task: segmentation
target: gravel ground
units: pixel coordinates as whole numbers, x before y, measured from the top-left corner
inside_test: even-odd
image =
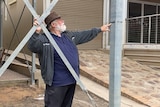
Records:
[[[0,103],[0,107],[44,107],[43,96],[44,89],[40,88],[33,87],[27,86],[10,86],[6,87],[0,87]],[[77,86],[76,91],[74,98],[72,107],[93,107],[95,106],[92,105],[90,100],[86,93],[84,92]],[[94,107],[103,107],[108,107],[108,102],[102,99],[91,93],[89,93],[92,97],[96,104],[96,106]]]

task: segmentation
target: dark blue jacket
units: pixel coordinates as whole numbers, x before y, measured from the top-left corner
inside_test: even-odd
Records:
[[[33,35],[28,42],[28,47],[33,53],[37,53],[38,55],[41,68],[41,74],[44,81],[46,85],[47,84],[51,86],[52,84],[53,77],[54,71],[53,72],[54,68],[54,49],[52,45],[49,41],[47,37],[46,37],[44,33],[40,34],[34,33]],[[62,33],[66,33],[63,35],[65,35],[76,45],[80,44],[85,43],[95,38],[98,34],[99,32],[100,34],[101,30],[100,28],[92,28],[94,29],[83,31],[73,32],[71,32],[67,31]]]

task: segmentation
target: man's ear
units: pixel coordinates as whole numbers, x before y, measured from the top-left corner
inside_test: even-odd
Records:
[[[52,27],[56,27],[56,23],[52,22],[51,25]]]
[[[56,25],[52,22],[51,25],[53,27]]]

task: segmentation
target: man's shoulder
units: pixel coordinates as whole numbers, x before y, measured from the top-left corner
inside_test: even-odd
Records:
[[[44,42],[48,41],[48,39],[45,33],[41,33],[43,34],[39,35],[40,40]]]
[[[61,34],[63,34],[70,37],[71,36],[73,35],[73,32],[68,30],[66,31],[65,31]]]

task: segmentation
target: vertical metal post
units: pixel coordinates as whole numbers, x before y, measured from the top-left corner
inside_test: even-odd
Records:
[[[110,3],[110,0],[103,0],[103,24],[109,23],[109,17],[110,5],[109,7]],[[102,44],[103,48],[102,46],[103,49],[107,49],[109,45],[109,33],[107,32],[103,32],[103,46]]]
[[[34,85],[35,85],[35,80],[34,76],[36,69],[36,63],[35,65],[36,58],[36,54],[34,53],[32,53],[32,64],[31,77],[31,84]],[[36,11],[36,0],[33,0],[32,3],[33,6]],[[34,17],[33,16],[33,18],[34,18]]]
[[[155,30],[155,44],[159,43],[158,42],[158,36],[157,38],[158,34],[158,16],[156,16],[156,17]]]
[[[141,17],[143,18],[140,18],[141,24],[141,30],[140,28],[141,36],[141,43],[144,43],[144,39],[143,41],[144,37],[144,25],[143,27],[145,18]],[[142,4],[141,11],[141,16],[144,16],[144,4]]]
[[[148,43],[151,43],[151,27],[152,21],[150,16],[149,18],[148,16],[149,20],[148,33]]]
[[[124,32],[123,33],[124,29],[125,15],[126,9],[122,7],[126,7],[127,3],[126,5],[127,1],[125,0],[111,0],[111,6],[110,4],[111,9],[110,14],[110,20],[112,24],[111,28],[110,37],[110,66],[109,83],[109,107],[121,107],[121,72],[122,48],[122,39]]]
[[[51,1],[52,0],[43,0],[43,11],[47,10],[46,9],[49,5]]]

